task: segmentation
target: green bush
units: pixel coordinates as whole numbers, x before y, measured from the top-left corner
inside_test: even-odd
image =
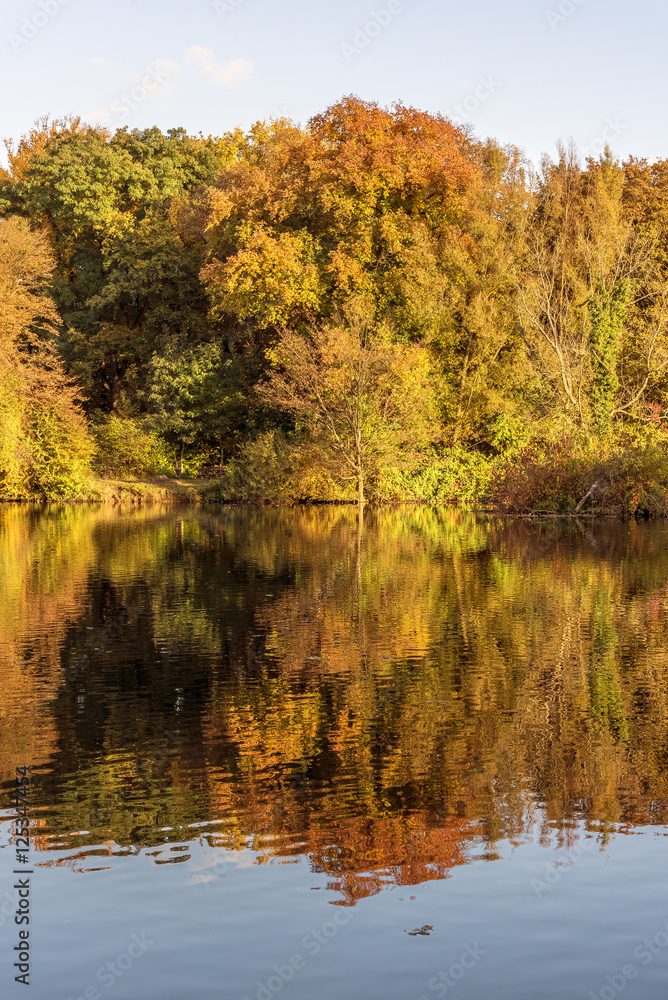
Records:
[[[316,452],[276,431],[268,431],[242,445],[237,456],[228,465],[226,472],[217,483],[206,490],[202,498],[211,502],[248,501],[287,502],[303,501],[337,502],[354,502],[356,498],[355,481],[338,478]],[[443,456],[431,458],[427,463],[410,471],[392,466],[384,466],[367,486],[367,496],[370,501],[391,502],[413,502],[470,504],[479,502],[488,489],[495,468],[494,461],[478,453],[454,449]]]
[[[225,473],[216,484],[204,491],[203,500],[211,502],[240,501],[259,501],[288,502],[293,498],[290,494],[290,482],[291,450],[284,436],[273,431],[268,431],[240,445],[238,455],[228,463]]]
[[[474,504],[480,502],[487,491],[495,468],[494,461],[477,452],[469,452],[457,447],[438,457],[433,457],[420,467],[411,471],[401,470],[394,467],[385,467],[381,472],[376,488],[379,499],[387,501],[420,501],[429,503]]]
[[[45,387],[31,384],[20,366],[0,372],[0,499],[16,500],[36,498],[46,500],[80,499],[86,496],[89,484],[92,444],[83,416],[67,396],[58,400]]]
[[[237,456],[229,462],[225,473],[218,482],[203,493],[203,499],[210,502],[259,501],[282,503],[305,501],[342,501],[354,499],[353,487],[339,483],[317,452],[275,430],[271,429],[244,443],[239,448]]]
[[[30,480],[32,491],[47,500],[82,499],[87,495],[90,480],[93,445],[84,420],[81,414],[56,407],[35,407],[30,424],[31,452],[31,463]]]
[[[30,452],[23,428],[24,406],[20,394],[20,379],[16,372],[6,371],[0,374],[0,496],[4,498],[13,498],[21,495],[21,491],[25,489],[25,471],[30,459]]]
[[[151,477],[160,474],[173,474],[173,463],[168,448],[156,432],[145,429],[139,422],[129,418],[111,415],[93,427],[93,435],[95,443],[93,466],[98,475],[112,478],[122,476]]]

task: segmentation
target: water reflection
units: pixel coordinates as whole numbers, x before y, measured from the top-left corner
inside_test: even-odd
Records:
[[[443,877],[472,857],[495,858],[500,840],[517,844],[532,837],[568,849],[582,823],[603,842],[615,832],[668,823],[668,552],[665,526],[488,520],[456,511],[415,508],[368,511],[360,538],[355,510],[345,508],[271,509],[5,508],[0,511],[0,758],[5,792],[19,764],[35,765],[34,812],[40,861],[84,869],[104,867],[104,856],[148,850],[156,863],[181,863],[189,854],[172,846],[196,838],[213,851],[254,849],[260,862],[305,857],[347,906],[390,885],[410,885]]]

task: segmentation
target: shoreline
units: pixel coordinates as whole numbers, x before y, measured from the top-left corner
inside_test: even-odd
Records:
[[[356,500],[268,499],[208,499],[205,494],[220,481],[215,479],[180,479],[161,476],[147,479],[92,479],[89,493],[85,496],[49,500],[35,496],[0,498],[0,505],[22,504],[49,505],[82,505],[141,506],[145,504],[161,504],[177,506],[211,505],[217,506],[282,507],[357,507]],[[602,510],[583,511],[521,510],[489,506],[477,506],[469,503],[437,502],[426,500],[407,499],[405,500],[367,501],[364,507],[373,509],[411,506],[460,508],[483,516],[516,518],[526,520],[621,521],[656,521],[665,520],[666,515],[658,514],[649,516]]]

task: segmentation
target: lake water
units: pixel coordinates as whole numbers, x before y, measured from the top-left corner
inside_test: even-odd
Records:
[[[367,509],[362,527],[353,508],[3,507],[0,511],[0,995],[46,1000],[272,1000],[433,1000],[572,1000],[660,1000],[668,982],[668,529],[665,525],[489,519],[447,509]],[[17,883],[29,883],[30,992],[14,980],[19,935]],[[31,838],[23,857],[15,808],[17,768],[30,767],[27,804]]]

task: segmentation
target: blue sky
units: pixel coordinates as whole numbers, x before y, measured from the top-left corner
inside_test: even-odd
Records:
[[[553,154],[557,138],[574,138],[582,151],[598,153],[607,139],[618,156],[668,157],[668,140],[664,108],[667,88],[665,51],[668,5],[648,0],[471,0],[459,3],[413,0],[125,0],[2,0],[2,105],[0,109],[0,136],[18,138],[39,116],[74,114],[115,127],[182,126],[190,133],[216,134],[267,117],[284,115],[302,122],[348,93],[385,104],[397,101],[471,121],[477,133],[522,146],[534,161],[544,150]]]

